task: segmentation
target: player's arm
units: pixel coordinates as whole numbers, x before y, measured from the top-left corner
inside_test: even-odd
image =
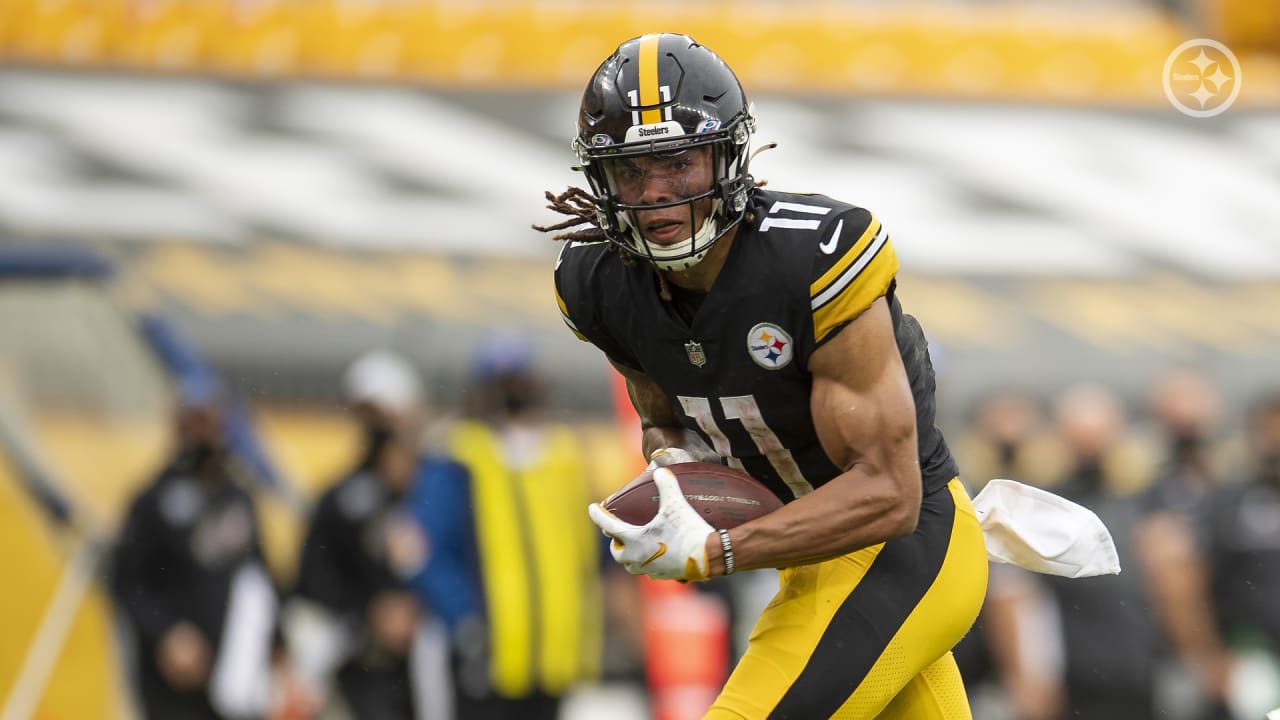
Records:
[[[922,494],[913,397],[896,343],[887,299],[881,297],[810,356],[809,369],[813,376],[811,409],[819,440],[830,459],[844,471],[829,482],[768,515],[731,530],[736,569],[792,566],[820,561],[913,532],[917,524]],[[719,538],[710,538],[707,545],[712,575],[724,573]]]
[[[625,379],[630,400],[640,418],[642,427],[642,448],[646,459],[652,458],[656,451],[671,448],[681,448],[698,460],[720,462],[720,456],[707,446],[697,434],[683,427],[668,397],[655,382],[642,373],[613,361],[613,366]]]
[[[651,459],[652,479],[660,495],[658,511],[654,519],[644,525],[631,525],[614,516],[599,503],[592,503],[588,508],[589,517],[611,539],[610,552],[615,560],[633,574],[645,574],[658,579],[704,580],[710,577],[710,561],[706,548],[718,534],[687,502],[674,475],[664,465],[716,457],[694,433],[687,433],[679,424],[679,419],[669,399],[653,381],[637,370],[614,363],[627,382],[631,400],[642,420],[644,452]]]

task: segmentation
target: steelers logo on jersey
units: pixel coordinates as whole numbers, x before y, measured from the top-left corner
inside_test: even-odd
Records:
[[[783,368],[791,361],[793,354],[793,344],[790,335],[778,326],[770,323],[761,323],[754,326],[748,333],[747,344],[749,354],[758,365],[766,369],[775,370]]]

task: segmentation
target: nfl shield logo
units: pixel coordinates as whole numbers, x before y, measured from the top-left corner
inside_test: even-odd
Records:
[[[689,360],[695,367],[702,368],[706,363],[706,356],[700,343],[693,341],[687,341],[684,346]]]

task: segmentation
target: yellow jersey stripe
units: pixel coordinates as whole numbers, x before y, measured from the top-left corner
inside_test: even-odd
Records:
[[[656,106],[661,102],[659,88],[658,65],[660,35],[650,34],[641,38],[639,49],[639,65],[638,74],[639,104],[644,107]],[[644,125],[661,122],[661,109],[654,107],[654,109],[641,111],[641,121]]]
[[[561,296],[557,286],[554,291],[556,299],[562,319],[570,330],[581,340],[585,342],[589,342],[587,338],[581,333],[573,322],[568,311],[566,303]]]
[[[886,293],[899,268],[899,262],[888,237],[884,236],[878,247],[868,248],[863,266],[850,268],[851,279],[827,302],[814,310],[813,315],[815,342],[821,343],[831,332],[858,317],[878,298]]]
[[[881,230],[881,223],[873,215],[871,220],[863,233],[844,255],[833,266],[811,285],[811,298],[817,300],[831,285],[837,281],[850,265],[854,263]]]
[[[561,314],[568,318],[569,315],[566,303],[559,292],[557,284],[554,290],[556,300]]]

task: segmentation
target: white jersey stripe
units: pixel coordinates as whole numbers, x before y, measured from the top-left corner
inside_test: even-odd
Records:
[[[765,217],[760,226],[760,231],[765,232],[774,227],[790,229],[797,229],[816,230],[822,221],[814,219],[808,219],[804,220],[796,219]]]

